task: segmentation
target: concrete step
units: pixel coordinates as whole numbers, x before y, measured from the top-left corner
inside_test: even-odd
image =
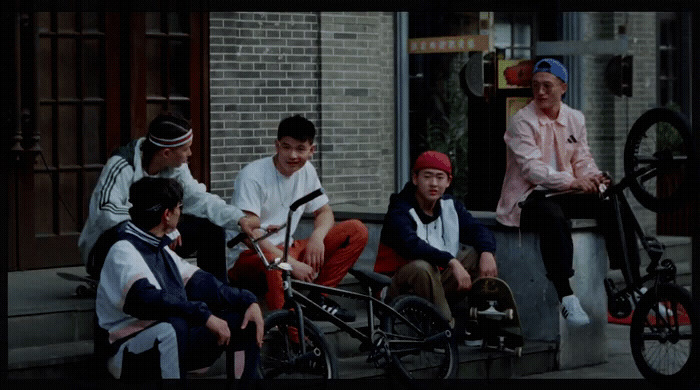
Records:
[[[94,298],[85,298],[76,296],[75,291],[78,283],[62,279],[56,273],[57,271],[86,276],[84,267],[67,267],[67,268],[12,272],[8,274],[8,371],[15,375],[49,375],[54,370],[57,374],[66,370],[58,366],[80,364],[88,360],[92,353]]]
[[[77,296],[75,290],[80,283],[66,280],[58,276],[57,272],[71,273],[80,276],[87,276],[83,266],[13,272],[8,274],[8,369],[14,378],[51,375],[58,375],[90,360],[93,347],[93,333],[94,297],[85,297]],[[340,283],[342,287],[354,291],[360,291],[360,287],[355,278],[349,275]],[[339,298],[338,301],[352,310],[357,301]],[[223,375],[224,362],[219,364]],[[217,372],[214,366],[211,371]]]
[[[8,273],[8,378],[16,379],[39,378],[85,378],[85,366],[91,364],[93,347],[92,338],[92,325],[95,299],[76,297],[75,290],[77,283],[64,280],[56,275],[57,271],[84,275],[83,266],[66,268]],[[512,356],[497,352],[484,352],[460,347],[460,378],[507,377],[541,369],[553,369],[556,358],[556,345],[550,344],[527,343],[525,348],[524,357],[511,362]],[[339,361],[341,378],[368,378],[384,376],[386,372],[366,362],[367,352],[359,352],[359,343],[330,323],[316,322],[328,338],[329,344],[335,346]],[[358,320],[352,325],[356,327],[366,326],[367,322],[363,302],[344,298],[336,298],[342,306],[355,309]],[[225,371],[225,357],[223,356],[204,374],[190,376],[194,378],[223,378]],[[342,282],[343,288],[359,292],[361,288],[353,276],[348,275]]]
[[[66,364],[89,361],[93,353],[93,344],[92,340],[77,341],[18,348],[12,348],[8,350],[8,371],[29,371],[46,367],[56,366]]]
[[[459,345],[459,361],[458,378],[481,379],[493,379],[514,378],[556,370],[557,366],[556,355],[556,344],[544,342],[528,341],[524,347],[523,356],[518,358],[509,353],[494,351],[484,351],[479,348],[470,347]],[[386,368],[377,368],[371,363],[366,362],[368,352],[356,353],[338,357],[338,374],[340,379],[351,379],[386,378],[389,373]],[[225,359],[223,355],[207,372],[201,375],[192,375],[191,378],[225,378]]]
[[[17,316],[8,317],[8,346],[10,350],[18,348],[28,348],[47,345],[85,341],[93,341],[93,311],[75,310]]]

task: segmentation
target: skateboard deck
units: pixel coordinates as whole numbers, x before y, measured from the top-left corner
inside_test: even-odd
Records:
[[[478,279],[473,283],[469,298],[470,310],[470,317],[476,320],[483,337],[483,348],[488,348],[511,352],[518,356],[522,356],[522,347],[524,343],[522,332],[516,305],[511,289],[502,279],[491,277],[484,277]]]
[[[91,297],[96,295],[98,281],[91,278],[63,272],[57,272],[58,276],[66,280],[84,283],[79,285],[76,289],[76,294],[81,297]]]

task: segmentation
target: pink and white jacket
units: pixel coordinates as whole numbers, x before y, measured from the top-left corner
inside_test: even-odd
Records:
[[[521,211],[518,202],[523,201],[538,185],[553,190],[567,190],[576,178],[601,173],[592,157],[588,144],[584,117],[582,113],[562,103],[557,120],[552,120],[539,110],[532,101],[513,116],[504,136],[506,147],[506,169],[500,197],[496,210],[497,221],[504,225],[519,227]]]

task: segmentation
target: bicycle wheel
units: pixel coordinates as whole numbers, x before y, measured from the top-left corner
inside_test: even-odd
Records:
[[[665,108],[655,108],[646,112],[633,124],[626,141],[624,152],[624,169],[626,177],[633,178],[630,183],[630,188],[636,199],[645,207],[655,212],[671,211],[681,205],[691,192],[697,175],[696,158],[689,122],[681,113]]]
[[[265,320],[265,328],[264,341],[261,350],[261,359],[260,366],[261,376],[266,379],[332,379],[337,377],[337,361],[334,353],[329,347],[322,332],[313,322],[304,317],[304,323],[306,354],[301,354],[301,344],[299,338],[297,313],[285,310],[280,310],[269,314]]]
[[[440,315],[435,307],[425,299],[415,296],[400,296],[395,299],[391,306],[406,319],[403,319],[389,312],[382,320],[382,327],[389,345],[389,352],[393,365],[400,376],[407,379],[435,379],[454,378],[457,372],[458,360],[457,347],[453,337],[443,337],[437,336],[450,329],[449,325]],[[432,341],[426,339],[437,335]]]
[[[632,354],[638,368],[644,377],[651,381],[657,381],[668,384],[668,379],[681,380],[689,379],[694,373],[692,367],[696,368],[697,348],[692,342],[692,336],[693,328],[698,326],[698,315],[687,290],[675,284],[662,284],[657,287],[653,287],[642,296],[636,307],[632,317],[630,329],[630,339]]]

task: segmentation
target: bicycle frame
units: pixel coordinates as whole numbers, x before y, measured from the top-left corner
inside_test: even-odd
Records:
[[[617,230],[622,247],[623,265],[622,272],[626,286],[614,293],[615,297],[627,295],[633,300],[633,305],[636,305],[641,294],[640,290],[644,283],[651,280],[655,280],[655,285],[659,284],[659,279],[663,272],[668,270],[668,267],[659,264],[665,248],[656,238],[646,236],[627,199],[623,191],[630,186],[633,180],[640,178],[644,181],[653,178],[656,174],[657,169],[663,168],[667,163],[665,159],[658,160],[659,166],[653,166],[637,171],[633,176],[626,176],[617,183],[609,186],[600,195],[601,199],[608,199],[613,202]],[[632,269],[630,249],[626,234],[630,228],[641,243],[643,248],[651,260],[650,265],[646,268],[647,274],[638,276]],[[547,196],[554,196],[572,193],[584,193],[581,191],[570,190],[547,194]],[[631,216],[623,221],[623,213]],[[638,248],[637,242],[633,242],[633,247]],[[609,295],[613,292],[606,289]],[[625,226],[629,223],[633,226]]]
[[[291,268],[288,263],[291,230],[286,228],[284,241],[283,258],[275,259],[273,263],[268,262],[259,246],[258,242],[268,237],[283,228],[292,226],[292,218],[295,211],[302,205],[323,194],[323,189],[318,189],[293,202],[288,212],[286,224],[256,239],[251,239],[251,244],[265,266],[267,270],[277,269],[282,271],[285,301],[284,308],[289,309],[294,309],[298,320],[298,331],[301,339],[305,339],[304,312],[303,306],[332,323],[352,337],[361,342],[360,351],[370,350],[374,346],[375,336],[379,333],[375,319],[375,304],[386,313],[390,313],[403,321],[419,334],[424,334],[421,330],[393,308],[384,302],[374,297],[371,286],[367,285],[368,293],[364,294],[292,279]],[[299,292],[298,289],[307,289],[313,292],[324,293],[331,295],[365,301],[367,303],[368,329],[366,333],[361,331],[321,308],[318,304]],[[422,340],[388,340],[389,344],[398,344],[423,343],[441,341],[441,337],[450,338],[452,333],[447,329],[441,334]],[[246,235],[242,233],[229,242],[227,246],[232,247]],[[302,355],[307,353],[305,343],[301,343],[301,351]]]
[[[655,268],[664,253],[664,246],[655,239],[646,236],[627,199],[623,192],[623,190],[629,187],[631,181],[639,177],[647,177],[657,168],[651,168],[638,171],[633,177],[625,176],[619,183],[609,186],[601,195],[601,199],[609,198],[613,201],[615,216],[618,227],[618,233],[621,239],[624,261],[623,276],[627,285],[622,291],[637,289],[645,282],[655,277],[659,270]],[[630,267],[630,255],[628,251],[627,241],[625,233],[625,229],[632,228],[641,243],[643,248],[651,260],[650,266],[647,270],[647,274],[638,279],[633,276],[635,276]],[[633,225],[630,227],[624,225],[622,216],[623,210],[631,216],[626,222]]]

